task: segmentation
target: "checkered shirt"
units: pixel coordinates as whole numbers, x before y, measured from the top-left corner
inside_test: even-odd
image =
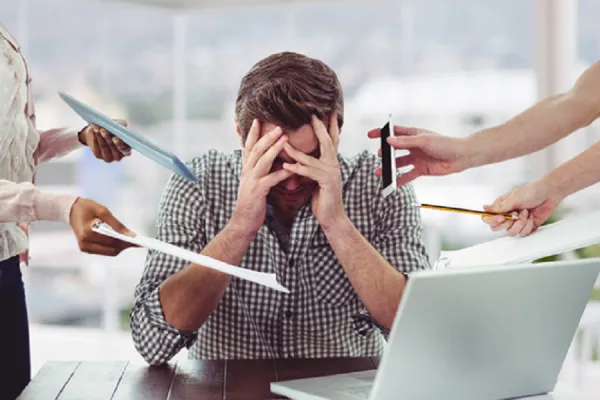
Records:
[[[169,325],[165,320],[159,299],[159,285],[172,275],[186,266],[187,262],[159,252],[149,251],[142,279],[135,289],[135,301],[131,316],[132,335],[137,350],[149,364],[160,364],[168,361],[184,347],[189,348],[189,358],[214,359],[308,358],[380,356],[383,350],[384,334],[367,312],[335,255],[308,204],[298,212],[288,238],[270,211],[241,262],[240,267],[276,274],[279,282],[292,292],[287,294],[233,277],[218,307],[197,332],[182,332]],[[391,265],[404,274],[430,267],[422,238],[422,225],[412,185],[404,185],[385,199],[381,196],[382,182],[373,172],[380,164],[378,157],[365,151],[350,159],[339,156],[343,187],[343,197],[346,213],[354,225]],[[228,154],[211,151],[187,163],[200,179],[194,183],[175,175],[169,180],[160,203],[157,239],[199,253],[227,224],[235,208],[241,170],[241,150]]]

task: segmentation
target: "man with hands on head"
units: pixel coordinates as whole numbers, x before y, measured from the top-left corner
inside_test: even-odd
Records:
[[[394,130],[396,136],[388,138],[388,142],[396,149],[409,150],[410,154],[398,157],[395,163],[400,167],[412,165],[413,169],[398,178],[398,185],[405,184],[421,176],[441,176],[460,172],[467,169],[508,160],[538,151],[554,143],[575,131],[588,125],[600,117],[600,62],[596,62],[583,72],[569,91],[548,98],[534,105],[503,124],[477,132],[466,138],[445,137],[423,129],[396,126]],[[502,216],[484,217],[484,221],[495,230],[506,230],[509,235],[526,236],[533,232],[548,218],[563,199],[574,193],[600,181],[600,141],[567,162],[555,168],[539,179],[499,197],[493,204],[484,206],[484,210],[495,213],[513,213],[519,219],[509,221]],[[379,128],[368,132],[369,137],[375,138],[380,136]]]
[[[174,175],[168,183],[160,203],[157,239],[245,268],[276,274],[279,282],[291,291],[286,294],[157,252],[149,252],[144,273],[136,289],[131,321],[133,340],[139,352],[150,365],[167,362],[184,347],[188,347],[192,358],[215,359],[362,356],[381,355],[385,330],[390,328],[406,282],[406,273],[429,267],[422,239],[422,227],[412,188],[408,184],[384,199],[381,194],[381,181],[371,173],[380,161],[376,156],[364,152],[350,159],[338,155],[338,144],[343,123],[343,93],[335,72],[322,62],[296,53],[286,52],[269,56],[255,64],[242,80],[236,102],[236,123],[243,149],[228,155],[212,150],[188,163],[200,178],[196,184]]]

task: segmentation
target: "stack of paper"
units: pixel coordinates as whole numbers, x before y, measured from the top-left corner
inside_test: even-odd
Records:
[[[460,267],[507,264],[512,264],[530,262],[540,258],[558,254],[584,247],[600,242],[600,212],[582,214],[540,227],[537,231],[526,237],[505,237],[476,245],[456,251],[442,251],[437,266]]]

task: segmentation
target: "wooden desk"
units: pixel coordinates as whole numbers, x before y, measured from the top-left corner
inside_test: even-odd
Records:
[[[151,367],[141,363],[130,363],[126,361],[116,361],[48,362],[39,371],[18,399],[22,400],[43,399],[78,400],[123,400],[128,399],[153,400],[200,399],[255,400],[281,398],[272,394],[269,387],[270,382],[374,369],[379,365],[379,358],[339,358],[333,359],[238,360],[220,361],[186,360],[175,362],[159,367]]]

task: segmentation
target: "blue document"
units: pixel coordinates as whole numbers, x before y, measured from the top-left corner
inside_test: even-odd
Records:
[[[187,179],[194,181],[198,180],[197,176],[175,155],[157,146],[146,138],[130,129],[119,124],[107,116],[93,109],[87,105],[60,91],[59,96],[81,117],[88,123],[100,126],[119,138],[133,149],[152,160],[177,174]]]

